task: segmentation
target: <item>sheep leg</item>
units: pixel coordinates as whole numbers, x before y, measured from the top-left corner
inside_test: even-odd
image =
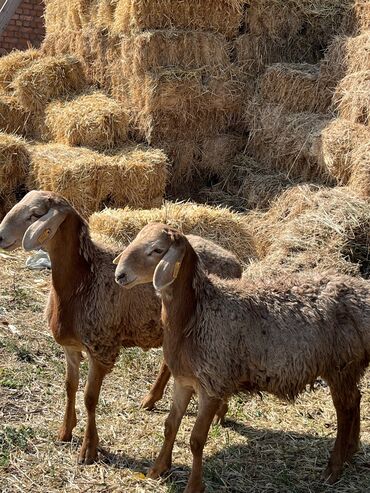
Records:
[[[173,394],[173,402],[168,416],[165,422],[164,441],[160,452],[153,466],[148,472],[147,477],[154,479],[158,478],[162,474],[171,468],[172,462],[172,451],[177,432],[190,400],[194,389],[181,385],[175,378]]]
[[[82,353],[66,347],[64,347],[66,362],[66,372],[65,385],[67,398],[63,423],[59,431],[58,439],[64,442],[72,441],[72,432],[77,423],[75,404],[76,394],[78,389],[79,379],[79,369],[82,358]]]
[[[197,418],[191,434],[190,445],[193,457],[193,461],[191,473],[185,492],[186,493],[199,493],[203,492],[205,488],[202,482],[203,466],[203,451],[211,424],[217,411],[224,402],[220,399],[211,398],[201,389],[199,396],[199,404]]]
[[[228,411],[228,405],[227,401],[222,401],[217,411],[213,420],[213,423],[214,425],[219,424],[223,425],[225,421],[225,417]]]
[[[345,461],[351,458],[357,449],[358,445],[360,429],[360,400],[361,396],[356,384],[352,388],[347,385],[344,392],[342,387],[341,392],[331,388],[333,401],[335,406],[337,417],[337,435],[333,450],[327,467],[324,473],[324,479],[330,484],[335,483],[340,477],[343,467]]]
[[[79,456],[79,463],[88,465],[93,463],[97,458],[98,435],[96,425],[95,414],[101,387],[103,380],[109,369],[105,368],[90,356],[89,365],[89,369],[87,382],[85,388],[84,400],[87,413],[87,424],[83,441]]]
[[[151,388],[149,392],[143,399],[141,403],[140,407],[148,410],[152,410],[156,402],[160,400],[163,396],[164,390],[169,380],[171,373],[167,365],[164,360],[163,360],[158,374],[156,380]]]

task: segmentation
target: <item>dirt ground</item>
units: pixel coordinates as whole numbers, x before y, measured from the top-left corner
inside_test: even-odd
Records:
[[[161,357],[160,349],[145,353],[138,349],[123,350],[118,363],[104,383],[97,415],[102,459],[94,466],[78,466],[76,461],[86,418],[83,403],[83,381],[86,374],[86,362],[83,363],[81,385],[78,395],[78,424],[71,444],[58,443],[56,439],[58,428],[62,420],[64,404],[64,354],[48,332],[43,316],[50,278],[47,272],[31,272],[24,267],[26,255],[16,252],[11,254],[0,253],[1,292],[0,297],[0,489],[1,493],[26,492],[40,493],[67,492],[181,492],[185,486],[191,462],[191,455],[188,444],[197,404],[192,404],[182,424],[174,450],[173,469],[160,481],[145,480],[144,474],[158,452],[162,441],[163,425],[170,406],[170,387],[154,412],[141,411],[137,407],[154,379]],[[208,492],[246,492],[291,493],[332,492],[345,493],[370,491],[370,370],[362,381],[362,446],[353,463],[347,466],[340,482],[330,487],[321,482],[320,475],[325,466],[336,433],[335,414],[328,389],[323,382],[318,382],[315,390],[304,393],[293,406],[269,396],[237,396],[232,399],[226,427],[215,426],[211,430],[205,453],[205,479]]]

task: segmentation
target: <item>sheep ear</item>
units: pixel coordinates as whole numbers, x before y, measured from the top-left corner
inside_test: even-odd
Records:
[[[115,259],[114,257],[113,263],[114,265],[118,265],[120,259],[123,253],[122,251]]]
[[[165,255],[159,263],[156,268],[154,273],[153,282],[154,288],[159,291],[170,285],[176,278],[178,274],[181,264],[185,254],[185,244],[181,242],[177,242],[171,246]]]
[[[22,245],[24,250],[28,251],[42,248],[43,244],[53,238],[59,227],[66,217],[66,213],[63,213],[53,207],[46,214],[30,225],[23,236]]]

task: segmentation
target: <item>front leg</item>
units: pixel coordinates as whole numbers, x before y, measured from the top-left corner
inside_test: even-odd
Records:
[[[96,425],[95,414],[101,387],[104,377],[110,371],[89,355],[89,369],[87,382],[85,388],[84,400],[87,413],[87,424],[83,441],[79,456],[79,463],[88,465],[93,463],[97,458],[98,436]]]
[[[59,431],[58,439],[64,442],[72,441],[72,432],[77,423],[76,412],[75,407],[76,393],[78,389],[79,379],[79,373],[80,363],[82,359],[82,352],[74,350],[67,347],[64,347],[66,362],[66,375],[65,379],[66,397],[67,397],[63,423]]]
[[[193,393],[193,389],[182,385],[175,378],[173,394],[173,402],[168,416],[165,423],[164,442],[161,450],[153,466],[148,472],[147,477],[154,479],[158,478],[162,474],[171,468],[172,460],[172,452],[175,439],[183,416]]]
[[[162,361],[161,366],[155,382],[154,383],[149,392],[143,399],[141,403],[140,407],[148,410],[152,410],[156,402],[160,400],[163,396],[164,390],[169,380],[171,373],[167,365],[163,359]]]
[[[190,445],[193,456],[193,462],[191,474],[186,488],[184,493],[202,493],[205,488],[202,482],[203,464],[203,451],[211,423],[217,411],[223,403],[222,399],[210,398],[202,389],[199,395],[199,405],[197,418],[191,434]]]

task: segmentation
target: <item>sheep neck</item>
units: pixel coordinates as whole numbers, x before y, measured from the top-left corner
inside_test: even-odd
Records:
[[[54,236],[48,243],[47,248],[50,257],[52,269],[52,280],[53,286],[61,299],[71,299],[76,293],[82,284],[87,275],[91,275],[92,269],[92,257],[91,253],[93,245],[88,232],[88,228],[83,219],[76,214],[69,213]]]

